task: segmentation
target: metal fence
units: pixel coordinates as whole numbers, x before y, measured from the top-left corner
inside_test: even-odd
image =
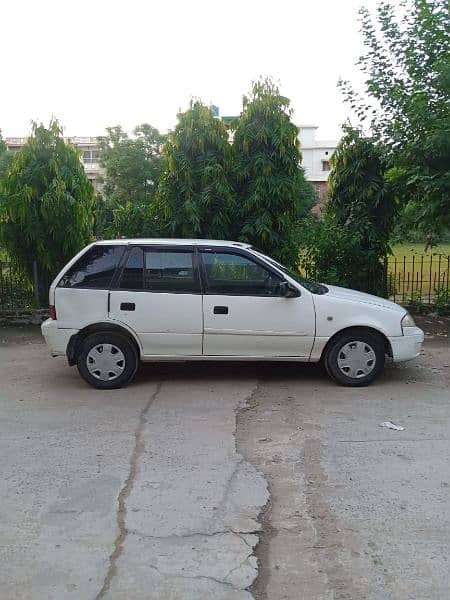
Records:
[[[450,302],[450,256],[442,254],[424,254],[399,257],[388,257],[386,264],[388,296],[395,301],[403,304],[415,303],[432,304]]]

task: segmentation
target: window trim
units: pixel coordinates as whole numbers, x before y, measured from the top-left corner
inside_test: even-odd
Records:
[[[116,291],[150,293],[167,294],[202,295],[202,284],[201,280],[196,249],[194,246],[188,246],[161,244],[128,244],[124,256],[124,260],[117,272],[117,277],[113,278],[113,284],[109,291]],[[196,291],[183,291],[177,290],[169,291],[146,289],[120,288],[120,282],[127,263],[129,256],[133,248],[141,248],[144,254],[146,250],[171,252],[188,253],[192,254],[192,258],[194,278],[194,282],[196,286]]]
[[[205,246],[197,247],[197,250],[201,267],[202,287],[204,295],[226,296],[239,297],[272,298],[283,298],[282,294],[270,295],[252,294],[236,292],[219,293],[208,290],[208,286],[206,272],[205,264],[203,260],[203,253],[217,253],[241,256],[257,264],[276,277],[280,280],[280,283],[286,280],[278,271],[257,256],[243,249],[218,246]]]

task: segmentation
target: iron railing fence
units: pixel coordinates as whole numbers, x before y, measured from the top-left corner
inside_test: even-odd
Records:
[[[375,282],[367,282],[366,289],[377,289],[386,290],[385,295],[395,302],[403,304],[421,304],[430,305],[450,303],[450,256],[445,254],[415,254],[407,256],[390,256],[385,258],[383,280]],[[313,265],[308,269],[301,269],[302,275],[314,279],[319,279]]]
[[[389,256],[386,261],[387,285],[388,294],[394,301],[404,304],[418,303],[427,304],[444,303],[450,301],[450,256],[443,254],[423,254],[399,257]]]

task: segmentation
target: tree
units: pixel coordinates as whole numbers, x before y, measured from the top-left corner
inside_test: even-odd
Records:
[[[0,180],[5,175],[12,161],[13,156],[12,152],[8,151],[6,144],[2,136],[1,128],[0,130]]]
[[[317,224],[308,245],[307,262],[313,265],[319,278],[332,283],[338,283],[353,288],[379,294],[385,292],[384,259],[389,251],[389,238],[392,228],[396,209],[390,187],[385,178],[384,150],[370,138],[366,138],[357,130],[347,127],[344,131],[344,135],[331,159],[332,169],[329,180],[330,196],[326,208],[323,222]]]
[[[185,237],[216,238],[228,238],[234,203],[234,193],[230,177],[232,161],[227,129],[220,120],[215,118],[211,110],[199,101],[191,101],[190,107],[186,112],[178,114],[178,122],[174,130],[169,136],[164,148],[166,164],[158,192],[159,205],[167,224],[166,228],[170,235]]]
[[[363,122],[368,122],[374,135],[386,146],[389,165],[392,169],[390,178],[404,204],[410,205],[405,209],[410,218],[414,213],[417,226],[427,235],[450,225],[450,49],[450,25],[448,0],[402,0],[399,10],[389,2],[380,2],[375,23],[366,8],[360,10],[361,30],[366,51],[358,63],[366,77],[364,98],[344,80],[339,84],[352,108]]]
[[[155,204],[140,204],[128,202],[123,205],[117,205],[112,212],[112,220],[104,229],[105,237],[110,239],[123,237],[128,238],[156,237],[161,235],[161,231],[164,224]]]
[[[69,259],[92,239],[94,189],[85,174],[78,151],[64,141],[58,120],[52,119],[48,128],[41,124],[33,123],[31,136],[21,150],[14,155],[13,161],[5,177],[0,183],[0,240],[11,258],[24,273],[31,279],[33,275],[33,262],[37,261],[41,281],[48,282]]]
[[[103,192],[107,206],[114,207],[128,203],[145,204],[150,202],[154,196],[163,166],[161,149],[166,137],[149,124],[142,124],[134,129],[132,138],[122,130],[121,126],[107,128],[108,135],[99,138],[99,157],[100,163],[105,170]]]
[[[289,266],[296,266],[298,262],[298,245],[299,224],[302,214],[302,204],[311,194],[310,184],[306,182],[301,164],[301,156],[298,138],[298,129],[291,120],[292,113],[289,99],[281,95],[275,84],[268,79],[254,82],[250,96],[243,98],[243,111],[234,124],[233,151],[238,201],[235,219],[235,235],[238,239],[252,243],[261,250],[285,263]]]

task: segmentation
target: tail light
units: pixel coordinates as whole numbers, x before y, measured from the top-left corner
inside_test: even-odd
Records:
[[[56,311],[55,306],[54,305],[50,305],[49,309],[49,313],[50,319],[55,320],[57,320]]]

